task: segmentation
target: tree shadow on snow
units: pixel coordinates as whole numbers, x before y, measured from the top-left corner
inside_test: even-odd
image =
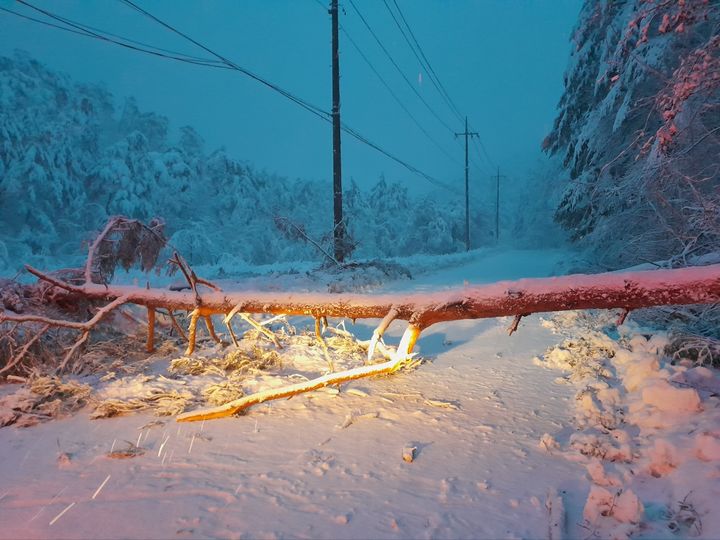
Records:
[[[443,332],[433,332],[426,335],[421,334],[416,351],[425,361],[434,361],[437,356],[450,351],[468,342],[470,339],[453,339],[449,338],[447,333]]]

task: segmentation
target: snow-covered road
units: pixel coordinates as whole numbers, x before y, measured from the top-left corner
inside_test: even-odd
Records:
[[[425,271],[408,281],[389,282],[383,288],[389,291],[420,290],[434,290],[447,287],[460,287],[467,283],[480,284],[498,281],[535,277],[544,277],[565,273],[568,263],[572,258],[572,253],[562,249],[548,250],[511,250],[492,248],[470,252],[462,263],[442,266],[443,257],[428,257],[421,265]],[[433,259],[438,267],[433,269]]]
[[[589,458],[566,449],[573,432],[597,428],[594,422],[578,422],[577,386],[559,369],[550,369],[534,358],[562,341],[556,326],[534,315],[522,321],[519,332],[510,337],[505,330],[510,320],[461,321],[434,325],[424,333],[418,348],[428,361],[415,370],[344,385],[339,393],[329,390],[253,407],[246,416],[192,424],[179,424],[145,414],[91,421],[86,412],[26,429],[0,428],[0,538],[509,538],[585,537],[630,534],[672,533],[659,525],[643,528],[629,519],[626,529],[582,521],[591,486]],[[410,286],[423,288],[551,273],[566,254],[500,253],[418,277]],[[127,446],[129,440],[146,451],[142,456],[117,460],[105,456],[112,449]],[[707,519],[703,536],[714,537],[720,530]],[[413,463],[402,461],[403,448],[416,448]],[[387,333],[388,341],[397,341],[402,330],[399,324]],[[660,511],[650,505],[649,520],[661,521]],[[607,379],[610,387],[622,388],[620,375]],[[626,484],[634,474],[644,475],[640,466],[623,477]],[[638,426],[630,426],[627,433],[638,435]],[[371,327],[355,328],[367,336]]]
[[[0,537],[167,538],[179,536],[233,538],[277,537],[338,538],[541,537],[547,533],[546,493],[553,487],[573,493],[581,488],[582,468],[546,454],[537,446],[544,432],[555,432],[570,421],[573,388],[553,384],[556,373],[531,364],[532,355],[542,353],[555,337],[531,322],[519,338],[508,338],[501,325],[493,321],[437,325],[422,342],[422,353],[435,358],[417,371],[351,384],[338,395],[323,393],[256,407],[245,417],[195,424],[168,424],[143,431],[139,429],[154,418],[145,415],[90,421],[85,414],[27,429],[0,429],[2,491],[0,505]],[[148,453],[135,459],[113,460],[103,457],[112,445],[136,440],[142,432],[140,444]],[[409,445],[419,448],[413,464],[402,461],[402,450]],[[58,464],[59,448],[73,457],[67,465]],[[52,526],[49,522],[72,502],[76,504]],[[452,403],[456,410],[429,404],[427,400]],[[112,476],[94,500],[93,493],[108,475]],[[347,393],[349,387],[363,390],[367,397]],[[350,414],[358,417],[351,425],[341,428]]]

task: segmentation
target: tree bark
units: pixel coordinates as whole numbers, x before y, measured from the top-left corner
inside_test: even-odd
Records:
[[[235,314],[257,313],[359,319],[382,319],[370,342],[368,357],[372,357],[374,349],[387,327],[396,319],[408,321],[408,328],[394,357],[388,362],[329,375],[305,383],[245,397],[239,402],[213,410],[184,414],[179,418],[186,421],[229,415],[255,403],[287,396],[356,378],[395,371],[408,359],[422,330],[438,322],[506,316],[522,317],[532,313],[584,309],[622,309],[625,314],[634,309],[666,305],[711,304],[720,302],[720,264],[677,269],[580,275],[507,281],[428,293],[410,293],[389,295],[232,291],[224,292],[190,273],[191,291],[175,291],[126,286],[106,286],[88,282],[80,286],[68,284],[30,267],[28,271],[45,281],[65,291],[70,298],[78,296],[107,303],[87,322],[55,320],[37,315],[0,312],[0,322],[43,323],[43,333],[48,325],[80,330],[81,336],[64,359],[61,369],[96,325],[113,310],[128,302],[147,307],[150,314],[160,307],[170,312],[183,310],[191,313],[188,334],[188,355],[194,351],[198,320],[204,319],[212,333],[211,315],[224,315],[227,321]],[[200,284],[212,290],[199,291]]]
[[[112,302],[124,297],[124,302],[154,308],[190,311],[196,310],[199,317],[237,312],[359,319],[383,319],[393,310],[393,318],[413,322],[424,328],[439,322],[466,319],[489,318],[578,309],[634,309],[666,305],[709,304],[720,302],[720,264],[676,269],[608,273],[588,275],[581,274],[557,277],[525,279],[451,289],[429,293],[379,294],[285,293],[280,292],[224,291],[213,290],[196,295],[190,291],[176,291],[130,286],[108,286],[93,284],[75,286],[63,283],[31,267],[29,271],[41,279],[85,298]],[[0,320],[38,320],[37,317],[0,313]],[[83,325],[77,322],[66,326]]]

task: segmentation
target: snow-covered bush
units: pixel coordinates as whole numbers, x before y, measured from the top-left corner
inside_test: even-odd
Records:
[[[280,215],[300,225],[309,237],[330,247],[332,235],[332,190],[330,182],[291,180],[257,169],[228,155],[223,149],[206,152],[201,136],[190,127],[181,127],[177,136],[172,135],[167,117],[140,111],[134,99],[128,99],[117,108],[110,93],[100,87],[76,84],[64,76],[55,73],[20,52],[12,58],[0,58],[0,242],[4,242],[3,263],[15,269],[32,260],[59,258],[55,266],[65,265],[68,256],[82,254],[82,241],[114,214],[145,220],[162,215],[171,241],[192,264],[214,264],[236,260],[254,265],[296,260],[320,260],[324,257],[310,244],[282,233],[273,222]],[[455,252],[463,248],[464,216],[462,198],[448,193],[435,193],[425,198],[411,196],[404,184],[381,179],[368,191],[351,181],[345,192],[346,226],[357,248],[354,256],[365,257]],[[480,239],[483,217],[477,213],[472,216],[473,238]]]
[[[215,264],[214,254],[218,253],[218,248],[204,232],[203,227],[196,223],[190,222],[188,228],[181,229],[175,232],[170,239],[170,245],[184,255],[183,256],[197,264]]]

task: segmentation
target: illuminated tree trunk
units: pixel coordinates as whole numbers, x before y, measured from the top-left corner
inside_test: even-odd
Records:
[[[177,254],[176,261],[188,280],[191,291],[177,291],[127,286],[107,286],[87,282],[83,285],[71,285],[30,267],[26,269],[40,279],[64,291],[68,296],[106,302],[88,322],[57,320],[34,314],[0,313],[0,322],[39,323],[43,334],[50,327],[63,327],[80,331],[80,337],[68,352],[59,369],[64,367],[69,359],[88,338],[89,333],[115,309],[125,304],[145,306],[152,315],[158,307],[171,314],[178,310],[190,312],[187,354],[192,354],[195,347],[197,324],[202,319],[212,330],[212,316],[223,315],[226,323],[235,314],[246,316],[250,313],[279,314],[321,318],[382,319],[369,344],[368,359],[372,358],[375,347],[389,325],[396,319],[408,321],[408,327],[394,356],[386,362],[331,374],[299,384],[258,393],[214,409],[181,415],[178,420],[189,421],[231,415],[254,404],[285,397],[353,379],[397,371],[412,355],[413,348],[422,330],[436,323],[456,320],[516,316],[510,331],[516,330],[520,317],[534,313],[581,309],[622,309],[624,314],[633,309],[667,305],[720,303],[720,265],[677,269],[567,276],[509,281],[429,293],[411,293],[387,295],[234,291],[224,291],[197,277]],[[154,317],[148,317],[148,349],[153,345]],[[208,287],[208,291],[200,291],[200,286]]]

